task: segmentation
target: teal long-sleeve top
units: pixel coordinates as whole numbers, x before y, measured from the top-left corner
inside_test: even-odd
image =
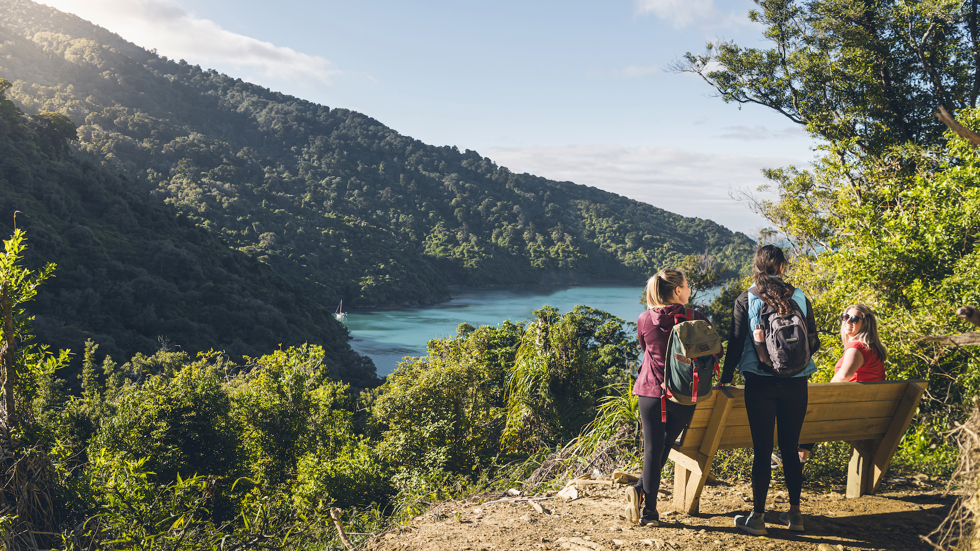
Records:
[[[737,367],[741,372],[765,376],[774,376],[761,369],[759,360],[751,340],[751,319],[758,319],[761,300],[753,301],[756,305],[754,312],[750,312],[749,299],[750,291],[744,291],[736,300],[733,311],[733,322],[731,331],[729,335],[723,370],[719,382],[723,384],[730,384]],[[809,300],[798,288],[794,294],[794,298],[801,307],[806,317],[807,333],[811,355],[817,352],[820,346],[813,310]],[[816,366],[811,357],[807,367],[795,377],[807,377],[816,371]]]

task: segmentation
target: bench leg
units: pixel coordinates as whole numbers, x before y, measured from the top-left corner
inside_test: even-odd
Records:
[[[687,492],[688,483],[692,476],[692,471],[683,467],[679,464],[675,462],[674,467],[674,481],[673,504],[674,508],[678,511],[687,511],[689,507]]]
[[[687,506],[686,513],[689,515],[695,515],[699,514],[700,500],[700,496],[707,478],[707,466],[703,465],[700,473],[695,476],[690,476],[687,482],[686,496]]]
[[[713,457],[707,457],[702,454],[695,452],[696,458],[681,453],[673,448],[670,457],[674,462],[674,485],[673,504],[676,510],[684,512],[691,515],[698,514],[699,510],[700,497]]]
[[[848,467],[846,498],[855,498],[872,493],[874,469],[874,450],[876,442],[872,440],[851,442],[851,457]]]
[[[681,453],[677,448],[672,448],[669,457],[674,461],[675,467],[674,493],[673,500],[675,509],[694,515],[699,513],[700,496],[709,473],[730,413],[734,400],[729,390],[724,388],[717,390],[717,398],[698,451]]]
[[[903,436],[907,430],[917,408],[921,398],[925,391],[925,381],[909,382],[904,396],[897,409],[892,422],[882,440],[875,443],[874,451],[871,483],[867,493],[874,494],[882,481],[885,474]]]

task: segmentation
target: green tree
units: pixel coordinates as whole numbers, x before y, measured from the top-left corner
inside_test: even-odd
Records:
[[[237,379],[234,384],[232,416],[242,428],[239,437],[249,476],[254,482],[276,486],[293,482],[300,458],[316,452],[322,457],[333,457],[357,441],[354,436],[350,398],[347,385],[330,379],[322,347],[309,345],[284,349],[254,360],[255,367]]]
[[[49,354],[46,347],[34,344],[31,323],[34,318],[26,313],[24,305],[36,296],[38,286],[51,276],[56,266],[51,262],[38,271],[30,270],[23,266],[23,255],[26,249],[26,237],[23,230],[15,230],[10,239],[4,241],[4,252],[0,256],[0,308],[3,344],[0,348],[0,375],[3,379],[2,412],[2,422],[7,431],[17,432],[20,427],[20,418],[18,411],[30,411],[41,382],[67,361],[69,352],[64,350],[56,357]]]
[[[594,418],[598,401],[610,392],[612,385],[627,380],[630,368],[636,361],[638,350],[635,339],[623,327],[623,320],[589,307],[575,306],[571,312],[562,315],[554,307],[546,306],[533,312],[538,320],[529,324],[523,334],[509,377],[507,392],[507,421],[501,441],[503,448],[528,452],[568,441]]]
[[[25,267],[26,236],[22,230],[15,230],[10,239],[4,241],[4,250],[0,257],[0,352],[0,377],[4,381],[0,400],[0,439],[5,443],[0,450],[0,471],[5,473],[0,488],[0,501],[8,512],[0,532],[5,546],[24,549],[39,545],[30,540],[34,532],[51,532],[59,520],[52,497],[55,491],[51,462],[44,450],[38,448],[40,429],[35,418],[36,397],[43,394],[55,370],[68,362],[68,350],[54,356],[46,347],[33,342],[31,323],[34,318],[26,313],[25,304],[35,298],[38,286],[51,276],[55,265],[49,264],[36,271]]]
[[[30,117],[30,127],[41,137],[43,146],[51,151],[60,152],[67,150],[68,142],[78,142],[77,126],[66,115],[56,112],[42,112]]]
[[[461,325],[457,337],[429,340],[427,356],[417,358],[406,358],[378,389],[370,407],[370,421],[380,436],[378,450],[390,464],[423,470],[432,469],[469,475],[479,466],[498,453],[506,409],[506,385],[507,375],[523,331],[523,326],[506,322],[499,327],[481,326],[477,328]]]
[[[723,285],[719,294],[708,306],[706,313],[711,320],[713,326],[723,341],[728,341],[733,325],[733,311],[736,300],[740,294],[753,284],[750,277],[734,278],[729,280]]]
[[[726,267],[716,262],[712,256],[706,253],[689,255],[676,267],[683,272],[691,290],[689,301],[694,304],[699,293],[715,287],[721,284]]]
[[[232,404],[220,367],[206,361],[187,362],[184,353],[161,353],[157,355],[171,355],[177,358],[165,358],[167,362],[176,360],[182,364],[173,373],[145,374],[145,380],[138,384],[130,383],[129,387],[120,393],[111,415],[104,419],[89,444],[89,455],[104,454],[119,461],[139,462],[145,459],[147,469],[155,475],[157,483],[166,484],[176,482],[180,478],[198,474],[224,478],[226,484],[232,484],[242,467],[238,457],[238,428],[231,414]]]
[[[923,144],[938,144],[945,127],[932,115],[941,104],[950,110],[974,106],[980,93],[980,51],[977,3],[954,0],[928,0],[867,2],[860,0],[755,0],[760,9],[750,11],[749,19],[763,26],[765,38],[773,43],[771,48],[744,48],[732,42],[710,43],[706,52],[699,55],[688,53],[678,69],[698,74],[717,90],[723,101],[764,106],[780,113],[841,150],[834,153],[881,154],[890,146],[913,142]]]

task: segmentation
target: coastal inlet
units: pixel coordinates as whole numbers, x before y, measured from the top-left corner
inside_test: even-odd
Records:
[[[620,285],[483,289],[454,289],[452,300],[432,306],[370,311],[353,311],[345,318],[352,337],[350,344],[359,353],[374,360],[379,377],[389,375],[404,356],[425,356],[427,342],[432,339],[455,336],[458,324],[467,323],[474,326],[487,325],[497,326],[507,319],[515,323],[533,318],[532,312],[546,305],[552,306],[562,312],[570,311],[575,305],[586,305],[609,313],[633,323],[645,308],[640,304],[643,282],[633,285]],[[701,294],[708,301],[718,294],[715,288]]]

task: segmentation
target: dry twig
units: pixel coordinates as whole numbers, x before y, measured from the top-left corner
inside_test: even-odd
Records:
[[[355,547],[351,544],[344,531],[340,518],[342,510],[338,508],[332,508],[330,511],[330,515],[333,520],[338,532],[340,538],[342,542],[349,551],[354,551]]]

